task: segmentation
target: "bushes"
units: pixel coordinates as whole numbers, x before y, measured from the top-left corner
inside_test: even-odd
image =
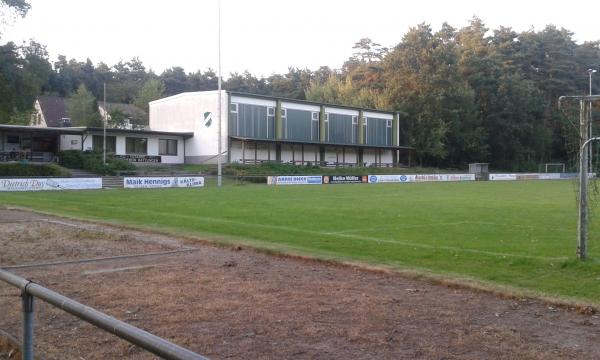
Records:
[[[61,176],[70,176],[69,172],[53,164],[42,164],[20,163],[4,163],[0,165],[0,176],[23,177],[31,177],[54,176],[60,177]]]
[[[103,164],[102,154],[98,152],[83,152],[75,150],[68,150],[59,153],[59,164],[68,168],[79,169],[102,175],[113,175],[118,171],[132,171],[136,169],[134,165],[124,160],[116,159],[111,156],[107,156],[107,165]]]
[[[291,175],[318,174],[324,171],[319,166],[305,166],[285,164],[274,162],[267,162],[256,165],[245,165],[233,163],[228,165],[224,170],[224,175],[241,176],[268,175]]]

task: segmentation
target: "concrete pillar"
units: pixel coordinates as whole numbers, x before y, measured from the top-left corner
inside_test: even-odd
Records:
[[[364,121],[364,114],[363,110],[359,110],[358,124],[359,144],[365,144],[365,140]]]
[[[320,108],[319,117],[319,140],[322,142],[326,142],[326,133],[325,112],[325,106],[321,104]],[[324,161],[323,159],[320,161]]]
[[[392,129],[393,133],[392,141],[392,145],[397,146],[399,146],[399,114],[395,112],[393,119]]]
[[[281,113],[282,106],[281,105],[281,100],[276,100],[275,119],[275,139],[279,140],[283,138],[283,127]]]
[[[276,161],[279,163],[281,163],[281,147],[282,147],[281,143],[276,143]]]

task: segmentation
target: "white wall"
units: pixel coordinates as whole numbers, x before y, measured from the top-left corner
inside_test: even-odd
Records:
[[[207,91],[205,92],[198,92],[184,93],[150,102],[150,117],[149,126],[151,130],[162,131],[194,132],[193,138],[186,140],[185,145],[186,162],[199,163],[216,163],[218,150],[218,91]],[[223,90],[222,95],[221,140],[223,157],[227,156],[228,122],[228,94]],[[205,122],[204,113],[212,113],[212,120],[209,126]]]
[[[364,117],[369,118],[369,117],[374,118],[385,119],[392,120],[393,118],[393,114],[385,113],[374,112],[368,111],[364,111],[363,114]]]
[[[393,150],[389,150],[383,149],[381,151],[381,161],[379,161],[378,154],[378,149],[364,149],[363,156],[363,162],[367,162],[367,166],[373,164],[378,163],[382,163],[384,164],[389,163],[393,163]]]
[[[60,149],[61,151],[68,150],[81,150],[82,148],[82,136],[80,135],[66,135],[62,134],[61,136],[60,134]]]
[[[246,143],[245,150],[245,156],[242,150],[242,142],[238,141],[232,141],[231,146],[231,157],[230,161],[233,163],[241,163],[244,157],[247,161],[252,161],[255,157],[255,143]],[[258,147],[256,149],[256,156],[258,161],[276,161],[276,153],[275,144],[262,143],[258,143]],[[269,156],[269,150],[268,146],[270,146],[270,159]]]
[[[360,111],[356,110],[343,108],[339,108],[326,106],[325,108],[325,112],[328,113],[332,113],[344,115],[358,116]]]
[[[148,139],[147,151],[147,155],[152,156],[159,156],[159,139],[171,139],[178,140],[178,150],[176,156],[161,155],[161,163],[170,164],[179,164],[184,163],[184,149],[185,143],[183,137],[172,135],[148,134],[134,134],[130,133],[122,134],[115,134],[111,132],[106,135],[109,136],[116,136],[116,155],[126,155],[126,137],[133,137],[144,138]],[[102,132],[93,132],[88,135],[84,142],[84,150],[93,150],[93,135],[98,135],[103,136]]]

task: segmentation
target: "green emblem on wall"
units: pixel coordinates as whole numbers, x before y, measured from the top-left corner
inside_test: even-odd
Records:
[[[210,112],[204,112],[204,124],[206,127],[210,127],[212,123],[212,113]]]

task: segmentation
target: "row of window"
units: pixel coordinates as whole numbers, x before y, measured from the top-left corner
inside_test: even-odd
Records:
[[[275,107],[238,103],[232,103],[230,109],[230,134],[244,137],[274,139]],[[319,141],[320,129],[319,122],[320,112],[281,108],[282,139],[302,141]],[[324,113],[324,120],[325,124],[323,137],[327,142],[355,144],[359,144],[358,116],[333,113]],[[392,120],[386,119],[365,117],[363,127],[365,144],[392,146]]]
[[[125,137],[125,150],[127,155],[147,155],[147,148],[148,140],[147,138],[133,137]],[[159,139],[159,155],[172,156],[178,156],[178,140],[172,139]],[[93,135],[92,142],[93,151],[103,151],[104,140],[102,135]],[[116,136],[106,136],[106,151],[109,153],[116,153]]]
[[[239,114],[239,105],[241,104],[235,103],[231,103],[230,113],[235,115]],[[275,107],[267,107],[267,117],[275,117]],[[311,121],[319,121],[319,116],[320,112],[313,111],[311,114]],[[288,109],[284,108],[281,108],[281,115],[282,119],[287,117],[287,113]],[[358,116],[352,116],[352,124],[358,124]],[[388,127],[392,128],[392,120],[387,119],[386,123]],[[329,122],[329,113],[325,113],[325,122]],[[367,122],[369,118],[365,118],[365,122]]]

